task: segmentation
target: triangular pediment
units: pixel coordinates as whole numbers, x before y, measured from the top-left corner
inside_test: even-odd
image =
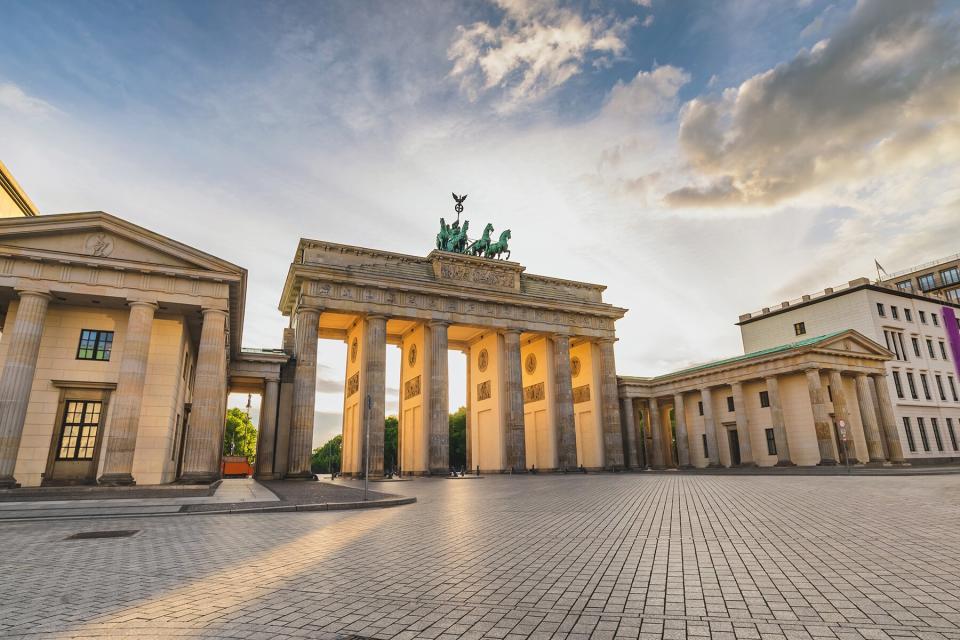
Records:
[[[158,266],[189,270],[198,270],[237,274],[242,273],[242,268],[105,213],[97,212],[86,214],[63,214],[16,220],[0,221],[0,247],[7,247],[18,253],[55,257],[61,259],[74,256],[82,260],[117,265],[122,264]]]
[[[839,351],[852,354],[860,354],[874,356],[881,356],[886,357],[890,355],[888,351],[881,345],[866,337],[854,330],[849,330],[826,338],[816,344],[816,349],[828,349],[834,351]]]

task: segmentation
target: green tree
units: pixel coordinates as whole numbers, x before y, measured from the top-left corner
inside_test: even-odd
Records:
[[[458,469],[466,466],[466,407],[460,407],[455,413],[451,413],[449,417],[449,462],[451,466]]]
[[[395,416],[387,416],[385,419],[384,442],[384,471],[388,472],[394,469],[398,466],[398,418]]]
[[[244,456],[251,464],[255,463],[257,443],[257,430],[252,423],[248,415],[242,410],[238,408],[231,408],[227,413],[223,451],[224,455]]]
[[[341,470],[342,439],[342,435],[337,435],[320,447],[316,448],[313,452],[311,460],[311,471],[314,473],[329,473]]]

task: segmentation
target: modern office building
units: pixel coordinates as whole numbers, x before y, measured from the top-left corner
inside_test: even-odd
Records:
[[[892,285],[901,291],[909,293],[922,293],[929,296],[942,297],[954,303],[960,303],[960,254],[956,254],[949,257],[916,266],[890,274],[883,274],[881,282],[886,285]]]

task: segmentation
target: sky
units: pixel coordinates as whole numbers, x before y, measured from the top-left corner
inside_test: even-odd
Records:
[[[286,321],[277,310],[283,280],[301,236],[425,256],[433,247],[438,218],[452,214],[451,191],[469,194],[464,218],[512,230],[511,255],[532,273],[606,284],[605,301],[630,310],[617,326],[617,373],[646,376],[741,352],[737,316],[861,276],[874,276],[874,259],[891,271],[960,252],[960,0],[571,0],[266,2],[0,1],[6,29],[0,44],[0,157],[44,213],[104,210],[249,269],[243,345],[278,348]],[[315,444],[339,430],[345,345],[321,341]],[[451,409],[464,401],[464,356],[451,352]],[[388,410],[396,411],[400,355],[388,352]]]

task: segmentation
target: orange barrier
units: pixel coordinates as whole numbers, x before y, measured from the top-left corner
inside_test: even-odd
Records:
[[[222,477],[245,477],[252,476],[254,472],[253,467],[245,457],[241,456],[224,456],[222,459]]]

